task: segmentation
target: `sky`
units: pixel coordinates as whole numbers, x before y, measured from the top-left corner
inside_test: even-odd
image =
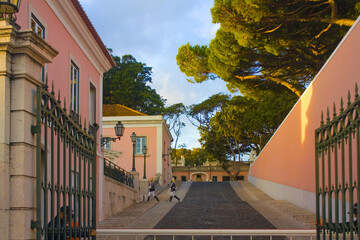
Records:
[[[176,57],[179,47],[189,42],[192,45],[208,45],[218,29],[219,24],[213,24],[210,10],[214,5],[214,0],[106,0],[102,1],[96,0],[78,0],[81,4],[98,33],[107,48],[113,49],[113,54],[119,56],[130,54],[139,62],[145,63],[148,67],[152,67],[152,84],[148,84],[162,97],[167,100],[166,104],[170,105],[181,102],[185,105],[197,104],[205,100],[212,95],[220,92],[229,94],[225,83],[219,79],[198,84],[189,83],[185,74],[180,71],[176,62]],[[186,126],[182,131],[178,144],[186,144],[187,148],[201,147],[198,141],[199,135],[197,129],[184,117]]]

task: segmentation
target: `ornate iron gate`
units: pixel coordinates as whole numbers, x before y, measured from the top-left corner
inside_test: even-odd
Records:
[[[324,113],[321,114],[321,126],[315,132],[315,144],[316,154],[315,158],[316,170],[316,201],[317,239],[347,238],[354,239],[354,237],[360,239],[358,234],[360,229],[360,225],[356,219],[360,212],[360,208],[354,208],[353,204],[360,202],[359,186],[360,176],[360,99],[358,92],[358,88],[356,83],[355,90],[355,97],[353,102],[351,102],[351,96],[348,92],[347,107],[344,111],[343,100],[341,98],[340,108],[340,112],[336,114],[336,108],[334,103],[332,117],[328,108],[327,111],[326,122],[324,122]]]
[[[86,129],[86,120],[83,128],[81,124],[81,119],[79,124],[69,116],[65,107],[61,107],[60,96],[60,92],[56,100],[54,91],[48,92],[48,86],[44,85],[37,88],[36,125],[32,126],[32,133],[36,135],[36,221],[31,222],[32,228],[37,228],[37,240],[44,239],[64,240],[67,239],[95,239],[92,233],[96,228],[96,138],[98,126],[95,124]]]

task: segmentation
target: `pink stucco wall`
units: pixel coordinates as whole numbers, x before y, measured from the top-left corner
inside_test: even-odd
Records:
[[[100,39],[96,39],[89,29],[91,24],[85,22],[76,8],[73,1],[54,1],[22,0],[19,13],[16,14],[17,18],[17,24],[21,25],[21,30],[27,30],[31,29],[31,15],[34,15],[45,28],[45,40],[60,53],[54,58],[52,63],[46,64],[45,68],[45,72],[48,77],[50,92],[53,84],[56,96],[60,98],[63,106],[66,101],[65,106],[69,114],[70,104],[70,65],[73,61],[79,69],[79,113],[81,123],[84,127],[84,120],[88,125],[90,117],[90,87],[92,83],[96,90],[96,105],[95,103],[96,119],[93,121],[100,125],[97,138],[100,143],[102,111],[102,78],[103,72],[107,71],[114,63],[109,60],[109,54],[100,50],[103,46]],[[97,185],[98,192],[102,192],[103,181],[102,170],[102,155],[100,151],[100,144],[98,144],[97,173],[98,178]],[[98,211],[97,218],[101,217],[103,211],[101,207],[102,197],[100,193],[98,196],[97,209]],[[48,4],[59,7],[57,10],[59,14],[57,16]],[[61,12],[63,6],[65,6],[72,10],[65,13]]]
[[[120,140],[111,143],[111,149],[115,151],[121,152],[120,156],[114,159],[114,163],[123,168],[129,172],[132,170],[133,154],[133,146],[131,141],[130,136],[134,131],[138,137],[143,136],[148,138],[147,144],[148,152],[146,156],[146,177],[148,178],[155,177],[156,173],[157,147],[156,143],[157,139],[156,132],[156,127],[125,127],[124,133]],[[138,173],[139,171],[139,177],[143,179],[144,163],[144,154],[135,155],[135,168]],[[113,128],[103,128],[103,137],[115,137],[114,130]]]
[[[80,87],[79,100],[80,104],[79,108],[82,121],[86,120],[89,121],[89,97],[90,81],[95,86],[97,93],[97,101],[96,112],[100,113],[101,97],[100,93],[101,85],[100,78],[103,73],[99,73],[79,46],[75,40],[65,28],[63,24],[50,8],[45,1],[40,1],[22,0],[20,10],[17,16],[17,23],[21,26],[21,30],[30,29],[30,22],[31,14],[34,14],[45,27],[45,40],[60,53],[54,58],[53,63],[46,65],[46,72],[48,76],[49,86],[53,81],[56,95],[60,90],[61,100],[63,103],[66,98],[67,109],[69,109],[70,82],[69,78],[70,74],[70,61],[73,61],[79,68]],[[101,118],[101,113],[97,115],[96,122],[99,123]]]
[[[274,135],[252,165],[250,169],[250,175],[256,178],[262,179],[292,187],[311,192],[315,192],[315,149],[314,130],[320,126],[321,110],[326,115],[327,108],[331,109],[332,116],[333,103],[339,109],[341,96],[347,102],[348,90],[354,97],[355,82],[359,83],[360,75],[360,69],[359,65],[360,59],[360,25],[358,20],[347,34],[319,73],[297,103]]]
[[[161,184],[165,184],[170,182],[172,177],[171,166],[171,155],[168,153],[171,146],[171,141],[167,136],[164,130],[162,139],[163,137],[162,158],[162,169],[163,183]]]

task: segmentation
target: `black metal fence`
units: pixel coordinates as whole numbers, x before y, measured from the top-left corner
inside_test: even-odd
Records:
[[[36,228],[37,232],[36,237],[37,240],[90,239],[96,239],[93,233],[96,228],[96,146],[97,124],[87,127],[86,120],[82,127],[80,118],[79,123],[74,121],[67,113],[66,102],[62,108],[60,98],[56,99],[54,91],[48,92],[48,85],[38,87],[37,91],[36,108],[37,112],[36,119],[36,125],[32,125],[32,133],[36,135],[36,220],[31,223],[32,228]]]
[[[339,113],[337,113],[335,103],[333,107],[333,114],[328,108],[325,121],[323,112],[321,115],[321,127],[315,130],[316,170],[316,198],[317,240],[321,235],[323,239],[342,238],[344,239],[357,237],[359,239],[360,226],[356,218],[360,213],[360,209],[352,206],[360,201],[359,187],[360,175],[360,105],[360,99],[357,84],[355,87],[355,95],[352,103],[351,98],[350,91],[347,100],[347,106],[345,110],[343,100],[341,98]]]
[[[134,177],[128,172],[122,168],[108,160],[109,159],[104,159],[104,175],[109,177],[121,183],[125,184],[130,187],[134,188]]]

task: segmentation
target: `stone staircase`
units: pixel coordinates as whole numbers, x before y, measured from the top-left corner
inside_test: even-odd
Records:
[[[132,205],[115,215],[98,223],[96,228],[107,229],[113,229],[124,228],[128,225],[132,223],[137,219],[143,214],[158,204],[157,200],[152,199],[151,201],[147,202],[140,202]]]
[[[235,191],[242,200],[247,202],[255,208],[261,213],[265,216],[268,211],[269,215],[269,218],[273,218],[270,220],[274,220],[274,213],[270,211],[273,209],[281,213],[285,216],[292,218],[302,224],[306,228],[311,229],[315,229],[315,223],[316,217],[315,213],[309,211],[288,202],[284,200],[275,200],[270,197],[266,194],[247,181],[241,181],[239,182],[232,182],[230,183]],[[297,228],[295,225],[289,224],[289,221],[282,223],[279,218],[274,221],[280,225],[286,224],[288,226],[277,226],[283,228]]]

